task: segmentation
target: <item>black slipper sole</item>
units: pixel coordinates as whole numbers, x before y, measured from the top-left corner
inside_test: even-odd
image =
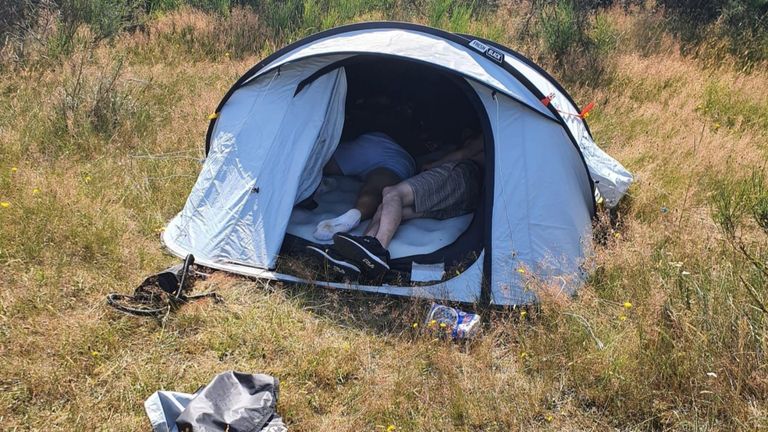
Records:
[[[360,269],[355,265],[333,257],[325,251],[317,247],[309,245],[311,246],[306,246],[307,252],[319,258],[323,263],[325,268],[331,271],[337,276],[355,283],[358,280],[361,273]]]
[[[365,247],[347,236],[337,234],[334,238],[334,249],[341,255],[353,261],[360,266],[361,271],[369,277],[376,278],[383,277],[390,269],[388,265],[378,257],[369,252]]]

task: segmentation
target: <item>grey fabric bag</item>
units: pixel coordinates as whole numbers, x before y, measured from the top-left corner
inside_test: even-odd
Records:
[[[262,374],[254,375],[230,371],[218,375],[207,385],[194,394],[192,400],[184,400],[185,405],[180,414],[175,410],[164,410],[166,419],[158,422],[157,408],[151,404],[162,399],[157,393],[148,399],[145,405],[148,415],[153,411],[155,420],[151,414],[150,419],[156,432],[168,430],[168,426],[175,424],[176,428],[171,427],[170,431],[189,432],[197,431],[212,432],[216,431],[239,432],[283,432],[288,430],[275,410],[279,391],[278,381],[271,376]],[[169,414],[177,418],[167,418]]]
[[[184,409],[195,396],[194,394],[183,393],[170,391],[156,391],[144,402],[145,410],[152,426],[153,432],[178,432],[175,422],[178,417]]]

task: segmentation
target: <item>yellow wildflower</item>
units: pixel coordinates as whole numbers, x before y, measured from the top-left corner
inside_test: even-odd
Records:
[[[521,318],[525,318],[527,314],[528,313],[524,310],[520,312],[520,316]]]
[[[215,113],[211,113],[208,117],[208,120],[213,120],[217,118],[218,118],[219,114],[214,112]]]
[[[85,183],[89,183],[92,179],[93,178],[89,175],[87,175],[84,177],[84,181]]]
[[[546,418],[547,423],[548,422],[552,422],[553,421],[553,417],[552,415],[548,415]]]
[[[157,233],[162,233],[165,229],[165,227],[163,226],[161,226],[155,229],[156,234]]]
[[[10,202],[6,201],[2,201],[1,203],[0,201],[0,207],[5,208],[11,207],[10,206]]]
[[[100,353],[97,351],[92,351],[91,353],[92,357],[96,358],[100,356]]]
[[[626,309],[631,309],[633,306],[632,302],[626,301],[623,303],[623,307]]]
[[[413,329],[418,328],[418,323],[416,322],[415,321],[412,325],[412,327],[415,328]]]
[[[443,322],[440,322],[439,326],[442,328],[448,327],[447,326],[447,324]]]
[[[397,427],[393,425],[389,425],[386,429],[387,432],[391,432],[396,431]]]
[[[522,268],[519,268],[518,267],[517,272],[521,274],[525,274],[525,269],[521,267]]]
[[[524,359],[528,357],[528,353],[523,351],[523,352],[520,353],[520,357]]]
[[[39,188],[34,188],[32,191],[33,195],[34,193],[35,195],[40,193],[41,192]]]
[[[437,321],[433,319],[434,320],[429,321],[428,325],[431,327],[435,326],[437,323]]]
[[[12,167],[11,170],[12,173],[16,173],[18,169],[16,168],[18,167]]]
[[[627,316],[625,315],[621,315],[617,318],[621,321],[625,321],[627,318]]]
[[[721,126],[722,125],[718,122],[714,123],[714,126],[715,130],[719,129]]]

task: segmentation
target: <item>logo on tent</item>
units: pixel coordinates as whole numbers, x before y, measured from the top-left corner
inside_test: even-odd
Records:
[[[501,64],[502,63],[504,62],[504,54],[501,53],[497,51],[492,48],[489,48],[485,53],[486,56],[497,62]]]
[[[504,60],[504,54],[496,50],[477,40],[472,40],[469,45],[473,48],[484,54],[491,59],[496,62],[501,64]]]

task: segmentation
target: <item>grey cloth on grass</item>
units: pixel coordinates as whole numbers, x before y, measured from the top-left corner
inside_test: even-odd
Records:
[[[287,428],[275,410],[279,391],[278,381],[271,376],[262,374],[254,375],[230,371],[218,375],[208,384],[193,394],[165,391],[157,391],[145,401],[145,408],[154,432],[222,431],[237,432],[286,432]]]

